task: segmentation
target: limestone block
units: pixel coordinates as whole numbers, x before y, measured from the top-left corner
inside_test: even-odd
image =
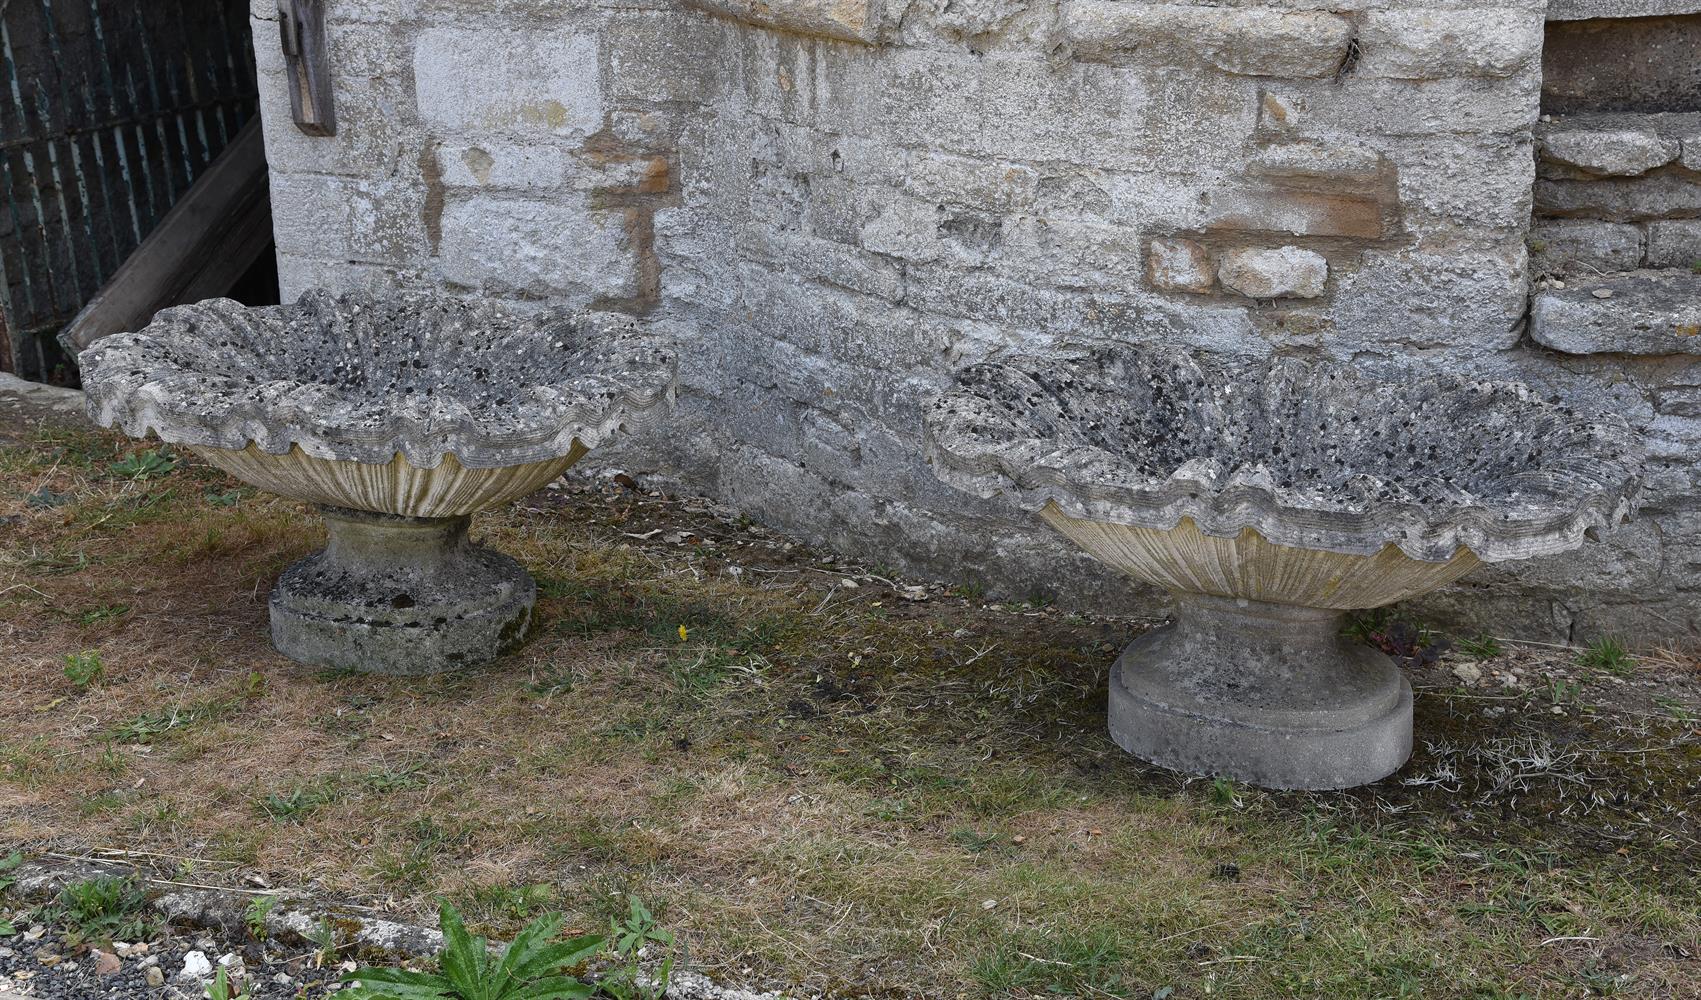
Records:
[[[1377,239],[1383,236],[1386,228],[1384,203],[1376,197],[1350,193],[1327,193],[1296,188],[1248,186],[1221,191],[1211,198],[1205,227],[1212,229],[1285,233],[1302,236],[1327,236]]]
[[[1508,135],[1409,138],[1396,141],[1388,151],[1396,181],[1401,217],[1407,228],[1422,234],[1439,230],[1463,230],[1477,234],[1486,229],[1519,232],[1529,224],[1533,206],[1532,189],[1535,179],[1535,160],[1528,136]]]
[[[1536,119],[1540,100],[1538,75],[1525,73],[1503,78],[1449,78],[1430,80],[1354,77],[1337,86],[1333,81],[1288,80],[1267,82],[1260,114],[1260,128],[1269,134],[1330,140],[1342,136],[1434,136],[1452,134],[1514,133],[1527,128]]]
[[[1540,130],[1540,152],[1547,161],[1577,168],[1592,174],[1608,176],[1632,176],[1642,174],[1677,160],[1680,154],[1679,140],[1661,136],[1655,129],[1622,127],[1601,129],[1580,124],[1575,126],[1551,126]]]
[[[546,190],[561,187],[566,175],[565,155],[557,149],[523,144],[487,143],[478,145],[449,146],[439,147],[436,152],[440,179],[449,188],[484,188],[512,190]]]
[[[1148,249],[1148,277],[1153,287],[1166,291],[1209,292],[1215,285],[1215,268],[1208,249],[1195,241],[1183,239],[1158,239],[1151,242]]]
[[[864,249],[791,231],[752,226],[745,235],[740,249],[751,259],[766,262],[813,282],[824,282],[845,289],[894,301],[903,295],[903,278],[899,265]]]
[[[1701,172],[1701,130],[1692,134],[1684,136],[1681,141],[1680,161],[1683,166],[1692,171]]]
[[[1379,151],[1355,145],[1301,141],[1278,143],[1258,149],[1248,159],[1248,172],[1266,177],[1303,178],[1364,184],[1377,180],[1384,166],[1384,158]]]
[[[1417,348],[1446,347],[1462,354],[1486,354],[1514,347],[1528,303],[1527,252],[1522,239],[1509,237],[1505,244],[1435,250],[1364,251],[1358,268],[1338,274],[1333,319],[1341,347],[1381,344]]]
[[[1570,275],[1633,270],[1641,265],[1643,250],[1643,230],[1635,225],[1584,220],[1545,220],[1535,223],[1530,233],[1531,267],[1533,273]]]
[[[1701,274],[1673,270],[1640,272],[1569,284],[1565,289],[1548,289],[1538,292],[1532,305],[1531,334],[1538,344],[1570,354],[1622,353],[1646,355],[1701,354]]]
[[[999,230],[1000,242],[988,256],[990,263],[1017,279],[1090,292],[1136,284],[1144,275],[1146,266],[1141,251],[1139,231],[1131,227],[1084,220],[1024,216],[1010,220]]]
[[[624,225],[623,213],[597,212],[579,199],[556,195],[547,200],[532,200],[481,193],[450,200],[443,213],[439,270],[445,278],[464,285],[492,290],[551,296],[570,292],[586,298],[631,296],[637,292],[636,258]]]
[[[413,61],[418,111],[424,121],[441,129],[477,133],[481,139],[493,130],[534,137],[542,135],[573,136],[588,134],[601,126],[603,109],[597,41],[590,34],[440,27],[424,30],[415,40]]]
[[[1459,76],[1505,77],[1519,71],[1540,53],[1543,37],[1543,23],[1539,12],[1525,9],[1465,9],[1439,10],[1375,10],[1365,13],[1359,36],[1362,56],[1355,72],[1365,75],[1406,79],[1436,79]]]
[[[1017,211],[1033,206],[1038,190],[1039,174],[1034,168],[1021,164],[952,155],[935,151],[918,151],[908,159],[900,182],[904,189],[920,198],[1003,211]]]
[[[908,199],[892,201],[861,229],[860,243],[867,250],[921,263],[939,259],[945,251],[940,235],[941,212],[933,205]]]
[[[1332,78],[1347,57],[1352,26],[1341,16],[1322,12],[1136,3],[1113,0],[1070,0],[1064,4],[1062,16],[1068,38],[1077,56],[1091,60],[1150,53],[1160,59],[1188,56],[1228,73],[1253,76]]]
[[[395,264],[414,262],[426,252],[429,240],[423,217],[424,189],[417,181],[396,177],[353,178],[323,174],[295,174],[274,171],[269,178],[272,202],[289,210],[274,212],[274,238],[279,254],[344,262]]]
[[[820,59],[815,71],[822,94],[830,94],[834,129],[892,144],[908,144],[923,136],[931,149],[987,160],[1027,162],[1056,161],[1108,170],[1164,170],[1191,157],[1217,158],[1251,137],[1257,86],[1246,78],[1216,74],[1138,73],[1100,63],[1069,62],[1054,68],[1042,60],[980,58],[967,53],[893,49],[876,59]]]
[[[414,165],[399,161],[422,144],[422,130],[411,112],[413,100],[405,75],[395,70],[409,59],[408,39],[392,25],[351,22],[342,16],[341,7],[326,32],[334,72],[333,87],[339,127],[336,136],[307,136],[292,123],[287,76],[275,20],[255,20],[251,25],[260,43],[253,48],[267,161],[273,171],[331,173],[356,177],[382,177]],[[270,17],[276,18],[276,2],[269,2]]]
[[[1647,226],[1646,266],[1654,268],[1694,269],[1701,261],[1701,219],[1654,221]]]
[[[1540,215],[1585,217],[1614,221],[1644,221],[1675,217],[1688,217],[1701,214],[1701,183],[1671,172],[1664,172],[1645,177],[1586,180],[1538,179],[1534,189],[1536,212]]]
[[[699,103],[712,90],[725,62],[704,55],[715,50],[723,25],[707,18],[683,18],[671,7],[659,10],[620,10],[607,19],[601,39],[608,63],[607,85],[609,102],[627,101]]]
[[[1324,295],[1328,274],[1328,262],[1321,254],[1295,247],[1283,247],[1278,249],[1236,250],[1223,254],[1218,269],[1218,278],[1225,287],[1252,298],[1316,298]]]
[[[685,0],[689,5],[709,13],[754,25],[805,35],[867,43],[879,38],[881,7],[873,0]]]

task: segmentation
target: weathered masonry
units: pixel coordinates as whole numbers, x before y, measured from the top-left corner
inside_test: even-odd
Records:
[[[957,367],[1009,348],[1109,338],[1178,351],[1323,354],[1370,366],[1402,362],[1525,379],[1558,396],[1600,399],[1647,427],[1656,457],[1648,514],[1575,560],[1479,573],[1430,606],[1529,636],[1579,637],[1612,630],[1637,640],[1688,637],[1701,610],[1701,273],[1701,1],[1508,0],[1504,3],[1244,0],[1220,6],[1123,0],[690,0],[329,0],[327,24],[338,128],[334,138],[310,138],[292,126],[279,47],[257,46],[284,299],[308,287],[437,281],[515,301],[558,300],[651,315],[687,338],[680,431],[620,460],[717,495],[761,518],[889,566],[1026,594],[1040,584],[1062,598],[1125,605],[1125,587],[1056,543],[943,490],[920,464],[919,403]],[[255,38],[276,38],[275,0],[254,0]]]

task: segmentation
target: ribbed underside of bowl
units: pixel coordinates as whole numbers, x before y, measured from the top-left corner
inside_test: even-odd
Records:
[[[1190,518],[1182,518],[1173,529],[1161,530],[1072,517],[1050,503],[1040,513],[1047,522],[1094,557],[1137,579],[1177,592],[1230,597],[1315,608],[1349,610],[1378,607],[1424,594],[1458,580],[1481,563],[1468,549],[1460,548],[1447,561],[1425,562],[1410,558],[1391,542],[1372,555],[1355,555],[1274,544],[1249,527],[1228,539],[1204,534]]]
[[[589,451],[576,440],[568,454],[541,461],[496,468],[467,468],[451,454],[445,454],[436,468],[422,468],[409,463],[399,452],[389,463],[377,464],[316,458],[295,447],[283,454],[270,454],[251,444],[243,451],[199,446],[192,449],[211,464],[256,488],[307,502],[414,517],[448,517],[485,511],[534,492],[548,484]]]

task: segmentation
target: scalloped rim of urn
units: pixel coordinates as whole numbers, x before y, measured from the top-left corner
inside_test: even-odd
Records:
[[[357,292],[341,296],[314,289],[292,306],[248,307],[224,298],[164,310],[144,330],[103,338],[80,354],[90,419],[139,439],[151,433],[167,444],[241,452],[252,448],[281,457],[296,449],[318,460],[386,465],[399,455],[417,469],[431,470],[450,455],[465,469],[496,469],[552,460],[597,447],[623,430],[641,429],[665,419],[676,401],[678,356],[670,341],[628,315],[555,310],[527,317],[504,312],[498,306],[429,290],[401,290],[375,295]],[[479,424],[475,413],[463,412],[447,419],[432,413],[408,413],[391,398],[352,398],[325,384],[293,378],[272,379],[265,388],[287,394],[267,405],[254,399],[213,403],[213,386],[247,387],[233,378],[182,367],[126,376],[105,374],[135,361],[157,324],[188,318],[236,317],[232,323],[258,319],[281,321],[302,304],[362,308],[400,301],[428,307],[447,302],[466,304],[492,320],[513,321],[509,333],[543,332],[547,323],[563,322],[593,329],[612,359],[617,348],[629,367],[574,371],[561,381],[527,386],[508,407],[538,410],[540,426],[531,433],[500,432]],[[600,396],[583,384],[618,374],[631,381],[641,373],[646,381]],[[176,377],[200,380],[198,391],[172,399],[160,382]]]
[[[1205,473],[1205,456],[1183,463],[1166,478],[1143,476],[1140,485],[1106,485],[1078,482],[1078,473],[1061,465],[1126,467],[1115,454],[1087,445],[1068,447],[1031,438],[954,451],[940,439],[954,433],[965,444],[975,439],[951,425],[972,418],[944,411],[958,391],[950,389],[937,398],[924,417],[924,451],[937,479],[951,487],[984,499],[1002,495],[1024,511],[1040,512],[1049,505],[1076,519],[1170,532],[1189,519],[1207,536],[1233,539],[1249,528],[1274,545],[1370,557],[1390,544],[1420,563],[1445,563],[1464,549],[1485,563],[1511,561],[1561,553],[1580,547],[1590,531],[1623,523],[1634,513],[1640,486],[1640,453],[1621,418],[1600,413],[1601,431],[1624,446],[1616,461],[1616,486],[1588,491],[1568,504],[1554,502],[1515,521],[1504,509],[1450,505],[1435,509],[1416,502],[1372,500],[1367,510],[1317,509],[1294,501],[1300,492],[1275,486],[1265,469],[1241,470],[1221,479]],[[1462,385],[1528,389],[1519,382],[1456,380]],[[1426,371],[1425,380],[1441,388],[1444,379]],[[1275,364],[1302,364],[1289,358]]]
[[[1231,538],[1205,534],[1187,517],[1171,529],[1150,529],[1124,524],[1071,518],[1052,505],[1039,514],[1053,528],[1098,561],[1136,579],[1169,591],[1292,606],[1343,611],[1384,606],[1431,593],[1471,573],[1481,562],[1469,549],[1460,549],[1447,561],[1414,560],[1390,543],[1373,554],[1363,555],[1276,544],[1249,528]]]

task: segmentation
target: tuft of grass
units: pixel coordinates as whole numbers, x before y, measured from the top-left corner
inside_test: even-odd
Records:
[[[464,908],[469,915],[483,921],[517,921],[531,919],[543,913],[556,901],[557,893],[555,888],[549,884],[538,883],[526,885],[491,885],[474,887],[466,896]]]
[[[299,822],[319,809],[336,801],[342,796],[335,779],[326,778],[315,781],[296,785],[284,791],[269,793],[258,797],[255,802],[255,812],[275,822]]]
[[[1593,669],[1600,669],[1612,674],[1622,676],[1627,674],[1635,667],[1635,660],[1620,640],[1610,636],[1604,636],[1594,640],[1579,653],[1577,661],[1580,666]]]
[[[108,735],[112,740],[123,743],[150,744],[160,738],[188,728],[202,722],[223,718],[236,708],[235,702],[215,699],[182,706],[175,706],[163,712],[142,713],[126,723],[112,730]]]
[[[1486,634],[1473,638],[1463,638],[1458,640],[1457,647],[1462,653],[1475,659],[1491,659],[1500,657],[1504,653],[1504,649],[1499,640],[1492,636]]]
[[[987,995],[997,997],[1043,995],[1129,997],[1126,965],[1131,956],[1118,935],[1109,928],[1098,927],[1086,929],[1068,929],[1052,933],[1003,934],[999,942],[974,960],[969,973]]]

